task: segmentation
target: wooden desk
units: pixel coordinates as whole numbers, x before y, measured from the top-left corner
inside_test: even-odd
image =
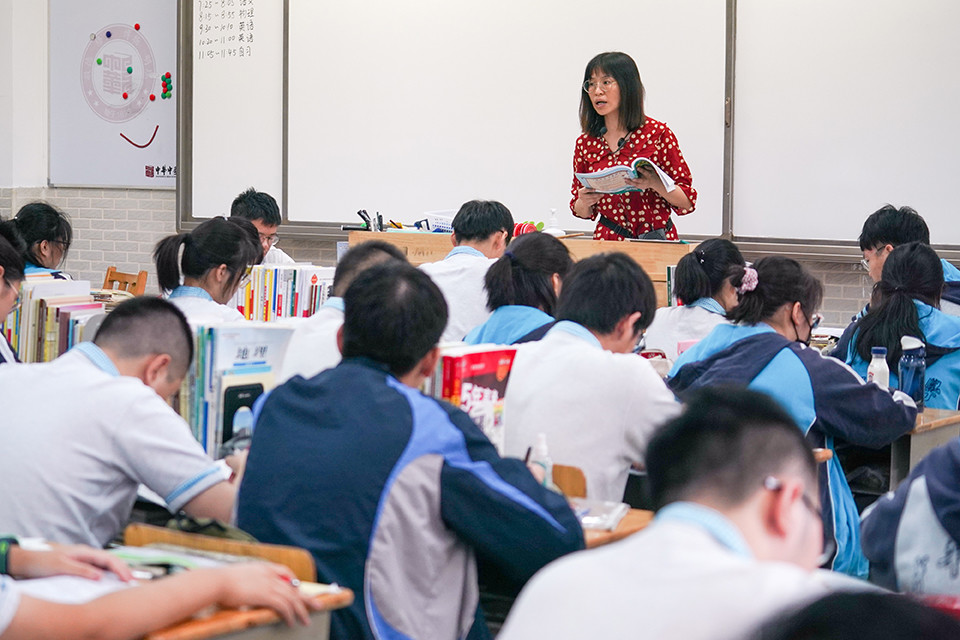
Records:
[[[596,548],[625,538],[645,528],[653,520],[654,512],[645,510],[631,509],[613,531],[595,530],[585,530],[584,535],[587,548]]]
[[[931,450],[948,442],[960,435],[960,411],[927,408],[923,413],[918,414],[915,428],[891,444],[891,456],[890,487],[893,491],[907,476],[912,468]]]
[[[666,267],[676,265],[681,257],[694,250],[697,245],[662,241],[599,241],[588,238],[571,238],[562,240],[576,260],[600,253],[617,251],[625,253],[637,261],[653,281],[659,306],[667,306],[666,279]],[[389,242],[400,248],[414,266],[443,259],[453,247],[450,234],[419,232],[376,232],[354,231],[349,233],[348,240],[351,246],[373,239]]]
[[[330,611],[348,606],[353,603],[354,593],[348,589],[344,589],[337,593],[317,595],[317,600],[322,603],[323,609],[311,614],[311,625],[307,627],[300,626],[288,627],[271,609],[231,610],[219,610],[205,617],[195,618],[147,635],[145,640],[205,640],[211,638],[221,638],[235,640],[283,639],[288,640],[325,640],[329,637]]]

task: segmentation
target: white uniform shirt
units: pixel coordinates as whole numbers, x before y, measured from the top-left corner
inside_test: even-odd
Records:
[[[297,262],[274,244],[267,252],[261,262],[264,265],[289,265],[294,264]]]
[[[168,300],[182,311],[193,328],[218,324],[226,322],[243,321],[245,316],[236,309],[216,302],[207,291],[201,288],[182,285],[170,292]]]
[[[110,359],[93,343],[82,343],[51,363],[0,366],[0,401],[5,429],[0,454],[0,481],[5,487],[0,515],[0,531],[45,538],[59,543],[85,543],[99,548],[111,540],[128,520],[140,482],[161,496],[174,512],[212,486],[227,478],[221,467],[208,458],[183,419],[150,388],[134,377],[120,376]]]
[[[644,358],[634,354],[617,354],[604,350],[597,339],[585,328],[573,322],[558,322],[541,341],[519,345],[506,390],[503,417],[506,455],[522,458],[541,432],[545,433],[550,457],[554,463],[580,467],[586,476],[588,498],[622,501],[630,466],[634,463],[642,463],[647,441],[656,427],[680,413],[680,406],[661,378]]]
[[[693,340],[699,341],[708,335],[718,324],[727,323],[722,306],[713,298],[704,298],[686,306],[657,308],[653,322],[645,334],[645,345],[647,349],[658,349],[663,351],[669,359],[676,360],[679,355],[678,342]]]
[[[4,634],[7,628],[12,621],[20,604],[20,595],[13,580],[7,576],[0,576],[0,635]]]
[[[743,638],[762,622],[789,607],[801,605],[836,590],[876,590],[866,582],[824,570],[809,572],[788,563],[755,561],[736,527],[719,513],[691,503],[676,503],[665,508],[650,527],[616,544],[563,557],[538,572],[519,595],[497,640],[515,640],[533,638],[567,638],[716,640]],[[670,519],[668,510],[677,508],[686,513],[708,512],[700,523],[695,519]]]
[[[284,382],[297,374],[307,378],[312,377],[321,371],[336,366],[342,358],[337,342],[337,334],[344,321],[343,299],[338,297],[330,297],[316,313],[297,325],[289,342],[277,384]]]
[[[491,264],[495,261],[472,247],[457,246],[442,261],[422,264],[419,268],[426,272],[437,285],[443,294],[447,304],[449,314],[447,326],[441,337],[441,342],[460,342],[468,332],[488,319],[491,313],[487,308],[487,296],[484,283],[485,275]]]

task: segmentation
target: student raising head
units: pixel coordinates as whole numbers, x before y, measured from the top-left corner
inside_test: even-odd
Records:
[[[0,222],[0,322],[4,321],[9,314],[19,305],[19,296],[20,286],[24,276],[25,264],[21,241],[13,226],[12,221]],[[0,363],[18,361],[17,355],[7,340],[5,335],[0,335]]]
[[[16,230],[24,244],[25,274],[48,273],[61,274],[58,268],[65,258],[72,241],[72,228],[65,214],[48,204],[41,202],[33,202],[22,207],[13,220]]]
[[[683,306],[660,308],[657,312],[653,323],[647,331],[644,342],[648,349],[660,349],[671,359],[676,359],[679,354],[678,343],[686,341],[700,341],[718,324],[726,322],[726,316],[738,303],[737,291],[731,283],[731,279],[742,275],[745,262],[737,246],[731,241],[719,237],[703,241],[695,251],[680,258],[676,269],[674,291]]]
[[[154,253],[160,291],[169,292],[169,299],[183,311],[192,325],[222,321],[243,320],[242,313],[226,306],[246,276],[247,268],[260,262],[263,253],[257,230],[250,221],[240,218],[217,217],[204,222],[192,231],[166,237],[157,244]],[[182,257],[177,257],[182,246]]]
[[[956,410],[960,399],[960,317],[946,314],[939,309],[944,277],[940,259],[932,248],[920,242],[914,242],[894,248],[885,259],[881,280],[876,284],[869,312],[847,328],[835,352],[864,377],[871,358],[871,347],[886,347],[890,376],[890,387],[898,387],[897,369],[901,353],[900,339],[904,336],[914,336],[926,342],[927,359],[925,404],[929,407]]]
[[[573,264],[569,251],[563,243],[549,234],[536,232],[523,235],[514,240],[502,256],[490,266],[485,277],[488,309],[493,312],[487,321],[470,331],[463,340],[469,344],[491,343],[511,344],[541,337],[545,331],[540,331],[538,336],[532,335],[553,322],[557,297],[560,291],[562,279]]]
[[[833,448],[836,437],[854,445],[880,448],[913,428],[917,410],[910,397],[898,392],[892,395],[873,384],[868,385],[846,366],[807,347],[812,330],[818,322],[815,313],[822,297],[822,284],[794,260],[778,256],[764,257],[734,280],[741,302],[729,315],[734,325],[718,325],[709,335],[680,356],[671,372],[670,387],[681,396],[696,388],[726,384],[740,385],[763,391],[782,403],[813,447]],[[865,578],[868,566],[859,546],[859,516],[837,456],[819,467],[825,532],[838,548],[830,563],[830,568]]]

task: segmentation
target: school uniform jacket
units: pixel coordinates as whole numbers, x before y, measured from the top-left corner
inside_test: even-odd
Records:
[[[478,616],[478,563],[489,564],[518,589],[543,565],[584,545],[582,529],[563,497],[538,485],[521,460],[500,458],[490,442],[464,412],[421,394],[390,376],[385,367],[368,359],[350,358],[310,379],[295,377],[269,394],[257,422],[238,502],[238,525],[263,542],[297,545],[312,551],[320,580],[350,587],[356,595],[353,606],[332,613],[331,639],[400,638],[444,639],[489,637],[482,615]]]
[[[923,340],[926,344],[926,365],[924,399],[925,406],[930,408],[956,410],[960,407],[960,317],[951,315],[924,303],[914,300],[918,315]],[[859,332],[854,322],[845,331],[834,353],[845,360],[858,373],[865,378],[869,362],[862,358],[857,351]],[[899,386],[897,367],[891,367],[889,384],[892,389]]]
[[[909,396],[898,391],[887,392],[873,384],[868,385],[845,364],[780,335],[763,323],[754,326],[719,325],[709,336],[682,355],[671,372],[669,386],[680,395],[700,387],[726,384],[741,385],[766,393],[781,403],[801,428],[811,446],[833,449],[835,439],[878,449],[913,428],[917,409]],[[819,465],[825,536],[836,541],[837,551],[831,563],[834,570],[865,578],[868,565],[860,549],[858,512],[838,459],[834,457],[826,463]]]
[[[862,525],[863,550],[870,562],[870,580],[889,589],[919,593],[960,595],[960,482],[960,440],[956,439],[933,450],[914,467],[907,479],[897,489],[878,500],[864,514]]]

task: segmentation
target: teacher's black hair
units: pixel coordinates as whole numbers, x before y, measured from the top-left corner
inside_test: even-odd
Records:
[[[617,83],[620,93],[619,122],[629,131],[633,131],[643,126],[647,120],[644,111],[645,92],[636,63],[629,55],[621,52],[606,52],[597,55],[587,63],[582,82],[588,82],[595,73],[611,76]],[[604,117],[597,113],[588,94],[580,88],[580,121],[582,132],[597,138],[602,137],[605,124]]]
[[[551,235],[539,232],[532,232],[520,236],[511,243],[507,252],[490,266],[485,277],[485,286],[487,293],[487,306],[490,312],[507,305],[519,305],[537,308],[552,316],[555,312],[557,299],[553,283],[554,273],[563,279],[573,264],[569,251],[563,243]]]
[[[717,297],[727,279],[741,275],[745,264],[744,258],[736,245],[727,239],[713,238],[703,242],[692,252],[682,257],[677,263],[674,292],[683,304],[689,304],[701,298]]]
[[[939,307],[944,281],[943,269],[939,257],[933,249],[924,243],[912,242],[895,248],[884,262],[881,279],[874,287],[874,294],[869,313],[857,321],[856,351],[868,363],[871,359],[871,348],[877,346],[887,347],[887,361],[891,370],[895,371],[901,355],[900,338],[906,335],[918,337],[926,341],[921,329],[918,311],[912,300],[917,300],[934,307]]]
[[[739,294],[739,304],[729,312],[727,317],[734,322],[753,325],[772,317],[784,304],[798,302],[809,317],[816,312],[822,300],[823,292],[823,284],[795,260],[781,256],[770,256],[759,259],[753,266],[759,276],[755,289]],[[743,274],[730,279],[733,286],[739,288],[742,284]]]
[[[181,284],[181,271],[183,276],[200,279],[209,271],[225,264],[232,275],[231,285],[238,285],[248,266],[258,264],[262,258],[263,252],[256,227],[247,219],[215,217],[202,223],[190,232],[171,235],[158,242],[154,250],[154,258],[157,269],[157,277],[161,291],[171,291]],[[181,246],[184,247],[179,270],[177,257]]]

